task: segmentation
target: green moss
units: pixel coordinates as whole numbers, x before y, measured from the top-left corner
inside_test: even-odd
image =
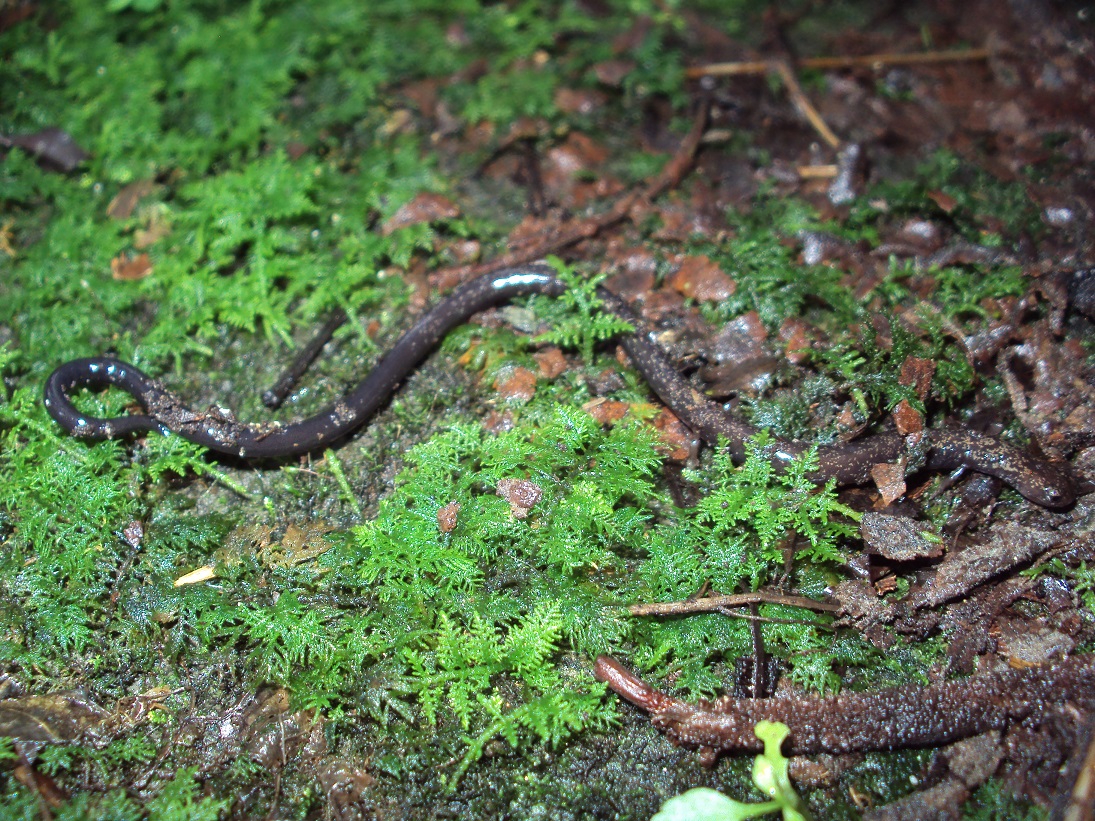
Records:
[[[403,328],[411,288],[397,270],[433,266],[456,235],[497,243],[510,227],[483,213],[385,231],[379,228],[417,195],[429,191],[466,203],[459,175],[484,157],[439,160],[447,136],[407,101],[424,88],[435,92],[458,133],[487,122],[500,135],[521,115],[541,117],[554,135],[575,124],[628,134],[650,98],[667,98],[681,116],[688,28],[677,3],[608,2],[597,19],[576,3],[419,2],[411,18],[403,2],[70,1],[0,32],[0,133],[62,126],[92,155],[76,173],[57,175],[15,149],[0,164],[1,232],[0,331],[14,340],[0,355],[5,387],[0,410],[0,660],[31,692],[86,684],[108,705],[150,682],[172,686],[196,676],[227,704],[269,682],[288,686],[295,706],[323,711],[332,748],[356,753],[366,724],[378,769],[396,779],[453,787],[472,765],[486,773],[498,760],[485,755],[496,738],[525,751],[612,724],[615,705],[575,662],[602,652],[626,652],[650,673],[690,693],[710,694],[725,688],[724,662],[751,649],[745,625],[716,614],[672,621],[632,620],[620,605],[686,598],[708,581],[725,592],[772,582],[794,557],[792,582],[817,595],[839,569],[854,517],[828,488],[805,482],[808,461],[779,476],[759,457],[736,470],[720,452],[690,477],[705,499],[693,510],[676,510],[663,483],[661,445],[650,429],[634,419],[606,429],[582,410],[595,376],[616,368],[619,387],[609,398],[635,404],[650,401],[647,388],[600,344],[621,326],[598,312],[592,285],[573,273],[567,298],[515,307],[513,327],[460,329],[375,424],[334,458],[253,469],[218,462],[174,436],[91,444],[62,435],[40,405],[41,384],[53,366],[72,357],[114,350],[201,402],[231,400],[242,419],[260,413],[257,387],[320,315],[336,306],[378,319],[375,339],[352,322],[288,416],[304,414],[356,378]],[[857,204],[841,226],[826,224],[801,200],[761,195],[750,211],[728,214],[728,240],[689,243],[733,273],[739,289],[726,303],[702,309],[714,323],[754,308],[772,331],[788,316],[803,316],[829,336],[810,362],[821,374],[794,399],[759,400],[753,416],[785,434],[805,433],[823,397],[852,396],[865,418],[911,396],[896,378],[908,355],[938,362],[931,404],[966,394],[973,378],[944,321],[980,322],[989,298],[1016,294],[1021,272],[953,267],[932,273],[943,309],[882,344],[838,270],[801,268],[786,240],[807,229],[833,230],[855,241],[877,239],[887,219],[934,211],[928,193],[940,188],[958,201],[952,217],[962,236],[984,242],[1031,227],[1031,210],[1019,195],[940,153],[908,184],[878,189],[890,211]],[[43,753],[40,766],[64,783],[95,784],[57,812],[57,818],[215,817],[225,809],[218,795],[253,792],[257,768],[246,758],[212,763],[156,734],[176,716],[166,712],[102,747],[55,747]],[[826,620],[790,608],[764,607],[763,615],[802,623],[765,625],[765,641],[805,687],[832,692],[837,670],[891,674],[860,639],[830,632]],[[494,435],[459,411],[484,404],[472,376],[488,385],[504,366],[535,364],[530,352],[544,340],[575,350],[582,366],[538,383],[532,400],[505,406],[513,428]],[[639,33],[618,101],[591,115],[564,114],[556,104],[559,89],[595,87],[593,67],[615,57],[614,36]],[[897,313],[911,304],[910,270],[895,265],[868,307]],[[271,557],[291,524],[320,534],[318,552],[294,563]],[[543,494],[523,519],[495,492],[502,479],[532,482]],[[666,162],[626,143],[611,160],[628,177],[645,177]],[[167,747],[177,779],[135,790],[131,780]],[[37,798],[2,775],[4,813],[36,818]],[[138,282],[114,279],[111,261],[141,252],[150,254],[151,274]],[[124,413],[130,398],[110,392],[76,400],[97,416]],[[151,185],[131,214],[110,217],[110,202],[136,181]],[[215,582],[176,587],[179,576],[213,565]],[[729,31],[743,26],[738,7],[710,2]],[[452,529],[440,527],[438,512],[459,504]],[[200,770],[213,799],[199,796],[194,766]],[[469,354],[464,371],[451,367],[454,353]]]
[[[1014,819],[1018,821],[1039,821],[1047,817],[1046,811],[1020,796],[1012,794],[993,778],[977,789],[962,807],[963,817],[976,821],[994,821],[998,819]]]

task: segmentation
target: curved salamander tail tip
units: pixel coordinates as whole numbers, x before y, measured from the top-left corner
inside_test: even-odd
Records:
[[[609,687],[620,696],[638,707],[651,712],[657,712],[678,701],[658,691],[648,685],[614,658],[604,655],[597,657],[594,667],[594,674],[597,680],[607,683]]]

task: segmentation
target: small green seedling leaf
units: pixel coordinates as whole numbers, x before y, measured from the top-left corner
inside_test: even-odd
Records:
[[[789,760],[781,753],[781,745],[790,733],[788,726],[779,722],[760,721],[756,726],[754,732],[764,743],[764,752],[755,759],[752,775],[755,785],[780,805],[784,821],[806,821],[806,815],[801,806],[800,800],[791,783],[789,776]]]
[[[667,801],[658,813],[653,817],[651,821],[741,821],[773,812],[779,809],[777,802],[771,801],[760,804],[746,804],[729,798],[718,791],[707,788],[694,788]]]
[[[709,788],[695,788],[667,801],[650,821],[742,821],[781,811],[784,821],[807,821],[808,817],[790,781],[788,773],[789,760],[781,753],[781,746],[791,730],[785,725],[777,722],[761,721],[756,725],[755,733],[764,743],[764,752],[755,759],[752,773],[754,782],[758,789],[770,796],[771,800],[759,803],[746,803],[737,801]]]

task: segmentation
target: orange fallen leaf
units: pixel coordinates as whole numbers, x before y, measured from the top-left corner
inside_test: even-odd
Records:
[[[153,269],[149,255],[145,252],[131,258],[127,255],[123,254],[111,260],[112,275],[115,280],[134,281],[143,279],[150,275]]]

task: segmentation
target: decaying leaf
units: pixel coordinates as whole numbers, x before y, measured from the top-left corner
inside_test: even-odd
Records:
[[[527,518],[530,511],[542,498],[543,490],[536,484],[528,480],[504,479],[498,482],[496,490],[498,495],[502,497],[509,503],[512,514],[519,519]]]
[[[105,711],[78,693],[69,692],[21,697],[0,701],[0,736],[6,736],[17,740],[50,743],[59,743],[77,740],[86,732],[100,725],[106,718]]]
[[[942,540],[929,524],[904,516],[899,516],[870,511],[866,511],[860,523],[860,531],[865,541],[867,552],[897,561],[907,561],[920,558],[932,558],[941,555],[943,550]]]
[[[134,281],[143,279],[151,274],[153,269],[149,255],[145,252],[132,257],[121,255],[114,258],[111,262],[112,275],[115,280]]]
[[[31,134],[21,134],[6,136],[0,135],[0,147],[18,147],[37,158],[44,166],[67,173],[72,171],[91,155],[80,147],[68,133],[60,129],[51,127]]]

